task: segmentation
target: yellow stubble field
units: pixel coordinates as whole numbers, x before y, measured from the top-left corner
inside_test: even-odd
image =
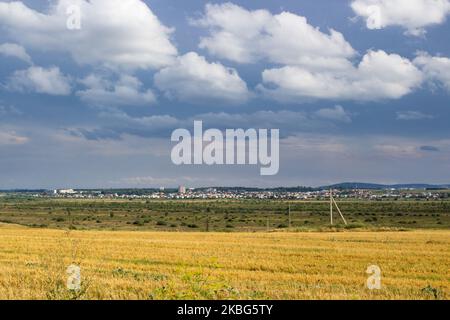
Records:
[[[450,231],[366,232],[321,232],[225,233],[131,232],[115,231],[70,231],[34,229],[11,225],[0,225],[0,299],[448,299],[450,286]],[[73,291],[67,289],[67,267],[74,264],[81,268],[81,290]],[[381,290],[369,290],[366,285],[369,275],[366,271],[371,264],[381,267]]]

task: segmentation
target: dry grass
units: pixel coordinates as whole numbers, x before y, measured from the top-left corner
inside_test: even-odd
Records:
[[[450,283],[450,231],[372,232],[309,233],[193,233],[68,231],[33,229],[3,224],[0,228],[0,299],[280,299],[448,299]],[[82,267],[83,286],[81,292],[71,292],[65,289],[66,269],[72,262]],[[382,290],[372,292],[366,288],[366,268],[373,264],[379,265],[383,271]]]

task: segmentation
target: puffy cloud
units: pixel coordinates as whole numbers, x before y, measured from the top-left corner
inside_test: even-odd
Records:
[[[414,59],[414,63],[421,68],[424,73],[426,78],[430,83],[443,86],[450,93],[450,59],[445,57],[434,57],[422,52]]]
[[[156,87],[164,92],[167,97],[184,101],[219,101],[224,103],[237,104],[245,102],[249,97],[249,92],[246,84],[239,76],[236,70],[228,68],[219,63],[210,63],[203,57],[193,52],[190,52],[178,58],[176,63],[159,71],[154,78]]]
[[[408,94],[421,84],[423,77],[421,72],[407,59],[395,54],[388,54],[383,51],[369,51],[357,67],[350,65],[345,70],[326,70],[316,71],[296,66],[287,66],[280,68],[271,69],[263,71],[263,84],[257,88],[265,94],[281,101],[295,101],[311,99],[323,99],[369,101],[384,99],[398,99]]]
[[[339,105],[338,105],[333,108],[326,108],[318,110],[315,114],[317,117],[328,120],[343,122],[348,123],[352,122],[351,116],[347,113],[343,107]]]
[[[178,51],[169,40],[172,30],[164,26],[143,1],[139,0],[54,0],[46,13],[41,13],[26,6],[21,1],[9,2],[0,2],[0,28],[5,29],[12,38],[22,44],[47,51],[52,50],[69,53],[78,64],[102,65],[107,67],[131,69],[142,68],[159,68],[171,64]],[[68,17],[67,10],[74,5],[79,6],[81,14],[81,30],[70,30],[67,26]]]
[[[43,68],[37,66],[33,66],[25,70],[16,71],[8,80],[7,88],[13,91],[33,92],[54,95],[69,95],[71,92],[71,87],[70,80],[67,76],[63,75],[58,67]]]
[[[402,112],[397,112],[397,120],[402,120],[407,121],[416,120],[431,119],[435,118],[433,116],[417,111],[400,111]]]
[[[5,44],[0,44],[0,55],[8,56],[17,58],[26,62],[29,64],[33,64],[32,63],[31,57],[27,54],[26,50],[22,46],[12,43],[3,43]]]
[[[275,16],[266,10],[250,11],[230,3],[223,4],[208,4],[202,17],[192,21],[193,24],[209,29],[209,35],[201,39],[200,47],[208,50],[211,54],[240,63],[250,63],[264,60],[281,66],[263,71],[262,75],[263,81],[257,88],[262,94],[281,101],[298,102],[314,99],[370,101],[384,99],[398,99],[410,93],[423,82],[422,74],[410,61],[395,54],[388,54],[383,51],[370,51],[366,53],[359,64],[355,66],[352,58],[357,54],[341,33],[332,29],[327,34],[310,25],[306,18],[286,11]],[[324,110],[328,115],[335,110]]]
[[[121,75],[117,82],[113,82],[95,74],[91,74],[79,82],[88,88],[78,91],[77,94],[82,100],[91,105],[96,106],[136,106],[149,105],[156,102],[156,98],[152,90],[142,91],[142,83],[137,78],[127,75]]]
[[[273,15],[267,10],[250,11],[231,3],[223,4],[207,4],[204,16],[191,22],[195,25],[210,29],[210,35],[201,39],[200,48],[206,49],[213,55],[240,63],[253,63],[262,58],[274,63],[296,65],[304,65],[319,68],[344,68],[348,63],[347,59],[353,56],[355,52],[351,45],[345,40],[342,34],[332,29],[327,34],[310,25],[306,18],[289,12],[283,12],[277,15]]]
[[[352,8],[355,13],[366,20],[367,28],[372,29],[382,29],[389,26],[400,26],[406,29],[406,34],[417,36],[422,35],[426,32],[425,28],[429,26],[443,23],[450,12],[450,0],[354,0],[351,5]]]

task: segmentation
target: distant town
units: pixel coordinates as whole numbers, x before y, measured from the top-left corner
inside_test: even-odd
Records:
[[[0,191],[0,196],[22,196],[40,198],[97,199],[154,199],[165,200],[200,199],[265,199],[296,200],[324,200],[330,198],[330,191],[335,198],[344,199],[377,200],[387,199],[392,200],[408,199],[417,200],[437,200],[450,198],[450,188],[446,185],[435,186],[431,185],[399,185],[391,186],[383,185],[343,183],[335,185],[315,188],[307,187],[280,188],[262,189],[257,188],[233,187],[190,188],[183,186],[176,188],[140,189],[100,189],[96,190],[86,189],[27,190],[10,190]]]

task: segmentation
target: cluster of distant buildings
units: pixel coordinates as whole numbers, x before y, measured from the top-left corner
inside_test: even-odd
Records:
[[[41,194],[40,196],[56,197],[63,198],[94,198],[127,199],[190,199],[275,199],[286,200],[324,200],[330,198],[330,190],[298,191],[248,190],[241,188],[235,190],[231,189],[205,188],[197,189],[181,186],[177,189],[168,190],[164,189],[144,191],[140,190],[123,192],[116,192],[109,190],[101,190],[95,191],[91,190],[83,191],[79,191],[72,189],[66,189],[54,190],[52,194]],[[346,199],[377,200],[413,199],[436,200],[450,197],[447,192],[410,190],[397,190],[393,189],[385,190],[375,190],[359,189],[341,190],[331,190],[335,198]]]

